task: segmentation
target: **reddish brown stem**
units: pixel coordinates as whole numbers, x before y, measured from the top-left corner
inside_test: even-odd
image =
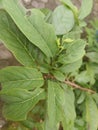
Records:
[[[66,81],[62,82],[70,86],[71,87],[76,88],[74,89],[78,89],[82,91],[88,92],[92,94],[95,94],[96,92],[90,89],[86,88],[84,88],[80,86],[75,83],[68,80],[64,80]],[[56,79],[53,75],[49,74],[45,74],[47,75],[44,75],[44,79],[50,79],[55,80],[53,79],[57,80]]]
[[[84,88],[76,84],[75,83],[68,80],[65,80],[64,83],[76,89],[80,89],[80,90],[88,92],[92,94],[95,94],[96,92],[90,89],[86,88]]]

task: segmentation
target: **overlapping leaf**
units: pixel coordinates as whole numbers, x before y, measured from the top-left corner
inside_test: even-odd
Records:
[[[52,23],[55,29],[55,31],[57,35],[61,35],[67,33],[68,32],[73,28],[74,24],[74,16],[72,12],[69,8],[62,5],[60,6],[59,6],[54,10],[53,15]]]
[[[88,52],[86,55],[89,59],[92,63],[93,62],[98,63],[98,52]]]
[[[97,130],[98,126],[98,109],[95,102],[90,95],[89,95],[86,100],[86,117],[87,125],[87,129],[93,130]]]
[[[61,116],[60,119],[62,122],[62,123],[64,130],[68,130],[71,129],[69,130],[73,129],[74,125],[74,123],[76,116],[74,102],[75,98],[73,92],[73,91],[68,88],[67,89],[65,84],[63,87],[65,87],[64,91],[61,87],[57,86],[59,87],[55,86],[56,96],[56,98],[57,104],[59,108],[59,112]]]
[[[2,40],[7,48],[11,50],[14,55],[20,63],[26,66],[35,66],[35,62],[34,55],[33,56],[30,52],[30,49],[28,48],[30,45],[30,48],[33,48],[34,47],[19,30],[14,23],[10,17],[5,11],[1,10],[0,11],[0,40]],[[32,50],[32,54],[33,52],[35,50]],[[28,47],[27,46],[28,44]]]
[[[57,85],[51,81],[48,81],[48,92],[47,96],[48,94],[47,99],[47,112],[45,126],[45,130],[55,130],[53,129],[58,130],[57,122],[56,115],[56,101],[55,97],[56,99],[55,87],[58,87],[54,85]]]
[[[69,73],[74,72],[80,68],[82,64],[82,59],[79,60],[75,62],[64,65],[59,68],[58,69],[62,72],[66,74]]]
[[[5,117],[6,118],[10,120],[17,121],[25,120],[29,111],[36,105],[36,102],[37,104],[39,100],[44,99],[45,95],[44,90],[39,88],[35,89],[32,93],[32,90],[31,92],[27,90],[19,88],[10,88],[12,89],[2,90],[0,93],[2,100],[6,102],[5,103],[3,110],[3,114]]]
[[[74,95],[72,91],[73,90],[67,89],[63,90],[59,84],[52,81],[48,81],[48,94],[47,109],[47,115],[46,130],[50,130],[51,127],[51,130],[57,129],[58,126],[59,128],[59,124],[61,121],[64,128],[64,130],[66,130],[73,129],[75,117],[76,117],[74,105]]]
[[[35,88],[40,87],[43,85],[44,81],[42,75],[37,69],[25,67],[7,67],[7,68],[0,70],[0,82],[1,82],[3,86],[3,90],[5,88],[9,89],[14,88],[21,88],[29,90],[31,90]]]
[[[59,130],[60,122],[64,130],[75,130],[79,129],[84,130],[85,128],[85,124],[80,125],[79,119],[76,126],[75,120],[76,116],[75,107],[74,100],[75,102],[75,97],[73,91],[66,85],[62,83],[65,79],[65,74],[67,74],[78,70],[82,63],[82,59],[85,54],[85,45],[86,45],[85,41],[79,39],[80,37],[80,30],[78,31],[68,32],[73,29],[75,23],[79,20],[83,20],[90,12],[92,7],[92,0],[89,0],[89,8],[86,8],[86,0],[83,0],[82,6],[79,15],[79,19],[78,18],[78,11],[76,7],[72,4],[71,0],[61,0],[64,6],[59,6],[54,10],[52,19],[50,19],[50,14],[45,18],[44,14],[40,10],[34,9],[31,10],[30,14],[26,14],[26,10],[19,6],[18,0],[10,0],[10,2],[7,0],[0,0],[0,38],[4,43],[10,51],[11,51],[21,64],[29,67],[10,67],[0,70],[0,81],[2,85],[2,89],[0,93],[1,98],[5,103],[3,111],[5,118],[15,121],[20,121],[25,120],[29,111],[31,111],[34,106],[41,100],[45,99],[45,92],[43,88],[41,88],[44,84],[44,80],[41,72],[46,73],[50,73],[49,69],[55,78],[55,80],[46,80],[47,87],[45,88],[47,93],[47,109],[46,114],[45,127],[38,127],[38,129],[53,130]],[[83,93],[78,97],[77,104],[83,104],[84,100],[86,104],[85,116],[86,116],[87,127],[86,128],[90,130],[97,130],[98,126],[98,109],[96,104],[97,102],[97,96],[93,94],[93,98],[89,95],[85,101],[85,95]],[[95,72],[97,75],[97,67],[93,66],[92,68],[88,66],[84,71],[80,72],[80,74],[75,77],[75,80],[80,83],[90,84],[94,84],[94,80]],[[56,41],[56,36],[53,27],[49,24],[51,20],[54,27],[57,35],[61,35],[70,32],[62,37],[62,44],[59,49],[61,49],[58,56],[58,49]],[[90,52],[86,55],[93,63],[97,65],[97,53]],[[29,68],[33,66],[35,68]],[[78,109],[84,109],[82,107]],[[51,64],[49,63],[51,59]],[[58,80],[56,83],[56,78]],[[55,68],[55,70],[51,69]]]
[[[26,17],[26,12],[25,10],[20,8],[18,1],[19,0],[12,1],[14,0],[10,0],[10,4],[8,0],[1,0],[0,3],[1,5],[2,3],[2,8],[4,8],[8,13],[11,17],[15,23],[21,31],[32,43],[33,44],[39,48],[47,57],[51,57],[55,54],[57,50],[56,41],[56,36],[52,27],[52,26],[46,23],[45,22],[43,18],[43,16],[40,11],[35,11],[34,9],[34,12],[32,10],[32,18],[28,19],[28,17]],[[33,12],[34,13],[34,17],[33,14]],[[36,12],[37,15],[35,15]],[[32,20],[33,18],[33,22]]]
[[[61,63],[66,64],[72,63],[77,61],[83,57],[85,53],[85,49],[84,51],[86,43],[85,41],[79,39],[79,40],[74,41],[72,45],[67,49],[65,54],[61,54],[59,57],[59,60],[57,60]]]
[[[87,0],[82,0],[82,5],[80,9],[79,15],[79,19],[81,19],[81,20],[88,16],[90,13],[92,9],[93,5],[93,0],[89,0],[87,4]]]
[[[63,72],[59,71],[55,70],[57,71],[53,71],[52,73],[54,76],[58,81],[63,81],[61,82],[65,81],[65,74],[64,76]]]
[[[60,0],[61,2],[70,8],[74,11],[77,9],[76,6],[74,6],[72,2],[70,1],[72,0]]]
[[[62,3],[73,11],[74,15],[75,18],[77,23],[78,23],[78,10],[76,6],[70,1],[72,0],[60,0]]]
[[[89,83],[89,85],[93,85],[95,82],[95,74],[93,68],[88,64],[87,66],[86,64],[86,69],[87,70],[83,71],[75,77],[76,82],[77,82],[87,85],[85,84]]]

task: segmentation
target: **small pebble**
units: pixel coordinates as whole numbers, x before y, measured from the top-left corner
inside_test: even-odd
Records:
[[[3,119],[0,119],[0,128],[2,128],[6,123]]]
[[[45,3],[35,1],[31,1],[33,2],[31,3],[33,7],[38,8],[44,8],[45,7]]]
[[[49,1],[47,0],[41,0],[42,2],[47,3]]]
[[[34,1],[32,1],[31,5],[36,8],[38,8],[39,5],[38,2]]]
[[[38,8],[45,8],[45,3],[39,2],[39,4]]]
[[[32,1],[30,0],[22,0],[26,3],[30,3]]]

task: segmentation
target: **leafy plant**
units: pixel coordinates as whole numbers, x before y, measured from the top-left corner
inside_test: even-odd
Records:
[[[97,77],[98,73],[97,67],[98,65],[97,57],[98,55],[98,32],[97,34],[98,30],[98,19],[95,19],[91,21],[89,25],[91,27],[86,27],[87,39],[88,45],[86,49],[86,53],[87,51],[86,56],[86,57],[88,60],[89,66],[93,71],[95,75],[95,85],[97,83],[98,77],[97,79],[98,75]],[[97,90],[97,87],[96,88]]]
[[[88,1],[89,7],[87,8],[84,0],[79,11],[74,4],[69,0],[61,0],[62,5],[58,6],[53,12],[49,10],[45,9],[33,9],[28,13],[26,9],[20,6],[18,0],[10,0],[10,2],[7,0],[0,0],[0,39],[4,44],[13,54],[16,58],[21,64],[21,66],[14,67],[14,66],[5,68],[0,71],[0,81],[2,85],[2,89],[0,92],[1,98],[4,102],[3,113],[4,116],[7,120],[18,121],[22,124],[29,129],[46,130],[59,130],[61,127],[64,130],[97,130],[98,126],[98,107],[97,109],[98,100],[97,87],[93,88],[96,83],[96,79],[95,81],[96,71],[89,65],[93,62],[84,59],[87,58],[85,49],[87,45],[86,41],[81,38],[81,33],[82,29],[85,25],[84,19],[91,11],[93,1],[91,0]],[[20,130],[26,129],[20,125],[17,129]]]
[[[89,44],[89,48],[92,47],[90,48],[94,48],[98,47],[98,43],[97,45],[98,41],[98,19],[93,19],[95,20],[90,21],[89,26],[91,27],[86,27],[87,39],[87,40]]]

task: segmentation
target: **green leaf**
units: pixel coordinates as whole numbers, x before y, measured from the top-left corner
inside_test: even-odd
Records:
[[[54,10],[53,15],[52,23],[55,29],[55,31],[57,35],[61,35],[67,33],[68,32],[73,28],[74,24],[74,17],[73,13],[68,7],[61,5],[59,6]]]
[[[95,74],[98,74],[98,64],[96,63],[90,63],[89,65],[92,70],[93,70]]]
[[[36,123],[36,129],[39,130],[44,130],[44,122],[40,122],[42,123]]]
[[[59,111],[57,112],[59,112],[61,117],[60,118],[62,119],[60,119],[64,128],[64,130],[72,130],[74,126],[74,122],[76,117],[75,108],[74,101],[75,99],[73,91],[68,88],[66,88],[66,85],[65,87],[66,89],[63,89],[59,86],[55,86],[55,90],[56,96],[55,96],[57,101],[57,105],[59,109]]]
[[[57,80],[61,81],[65,81],[65,76],[62,72],[58,71],[53,71],[52,73]]]
[[[85,130],[85,121],[81,118],[79,119],[78,117],[75,122],[77,128],[78,127],[81,128],[77,130]]]
[[[81,30],[75,30],[70,32],[69,32],[64,35],[63,37],[63,41],[68,38],[72,39],[73,40],[80,39],[80,36]]]
[[[93,62],[98,63],[98,52],[88,52],[86,55],[89,59],[92,63]]]
[[[95,74],[93,68],[88,64],[86,64],[87,70],[87,72],[89,76],[90,80],[90,84],[93,85],[95,82]]]
[[[73,129],[75,117],[76,117],[74,105],[74,96],[73,91],[69,89],[70,88],[66,89],[66,85],[64,90],[58,83],[52,81],[48,81],[48,94],[47,109],[46,127],[47,129],[44,130],[48,130],[52,129],[51,130],[55,128],[55,130],[56,130],[59,125],[60,122],[62,122],[64,129],[64,130],[67,129],[65,130]]]
[[[56,113],[57,115],[56,110],[56,101],[55,97],[56,99],[55,87],[57,87],[59,86],[55,83],[51,81],[48,81],[48,87],[47,102],[47,112],[45,126],[45,130],[58,130],[57,126],[57,122],[56,115],[57,117]]]
[[[87,24],[84,20],[80,20],[82,21],[79,21],[79,24],[80,28],[86,27],[87,25]]]
[[[8,89],[17,88],[21,88],[29,90],[31,90],[37,87],[41,87],[44,83],[44,81],[42,75],[37,69],[25,67],[7,67],[7,68],[0,70],[0,82],[2,83],[3,87],[4,88]]]
[[[75,81],[79,83],[85,84],[89,82],[90,82],[90,78],[87,72],[88,71],[83,71],[75,77]]]
[[[89,95],[86,100],[86,117],[87,125],[87,129],[92,130],[97,130],[98,126],[98,109],[95,102],[90,95]]]
[[[70,1],[72,0],[60,0],[64,5],[72,10],[77,23],[77,25],[79,21],[78,20],[78,10],[76,6]]]
[[[33,129],[35,125],[33,121],[28,119],[26,120],[21,121],[21,125],[22,123],[26,128]]]
[[[82,5],[79,12],[79,19],[81,20],[88,16],[91,12],[93,5],[93,0],[89,0],[87,3],[87,0],[82,0]]]
[[[85,52],[85,48],[86,42],[80,39],[77,40],[73,42],[74,43],[70,45],[72,46],[68,46],[70,47],[66,50],[66,54],[61,54],[58,59],[58,62],[65,64],[67,64],[75,62],[81,59],[82,59],[83,55],[84,57]]]
[[[64,65],[59,68],[58,69],[62,72],[66,74],[67,73],[75,72],[77,70],[81,67],[82,63],[82,59],[79,60],[75,62]]]
[[[55,54],[57,50],[56,41],[56,36],[54,32],[53,27],[49,24],[45,23],[44,19],[43,18],[43,13],[41,13],[41,11],[36,10],[36,12],[34,8],[32,11],[32,15],[28,16],[26,16],[26,12],[23,8],[19,6],[18,0],[12,1],[14,0],[10,0],[10,4],[8,1],[9,0],[1,0],[0,3],[1,4],[2,4],[4,9],[6,10],[13,20],[18,27],[21,31],[32,43],[33,44],[39,48],[47,57],[51,57]]]
[[[96,93],[92,95],[92,96],[95,101],[97,105],[98,103],[98,93]]]
[[[38,64],[39,66],[39,68],[43,61],[44,63],[45,64],[46,64],[44,60],[45,59],[46,59],[45,55],[35,46],[23,35],[14,23],[10,16],[3,10],[0,10],[0,38],[4,43],[4,44],[13,54],[20,63],[26,66],[30,66],[37,67]],[[50,63],[49,62],[48,57],[46,62]],[[24,57],[26,58],[23,58]]]
[[[26,66],[35,66],[35,60],[33,56],[30,52],[29,48],[28,49],[27,45],[31,47],[30,48],[33,48],[34,47],[19,30],[14,23],[10,17],[5,11],[1,10],[0,11],[0,38],[4,43],[5,46],[11,51],[21,64],[25,65]]]
[[[75,80],[80,83],[85,84],[90,83],[90,85],[93,85],[95,82],[95,75],[94,71],[89,65],[89,64],[86,65],[86,69],[87,70],[83,71],[75,77]]]
[[[61,107],[61,109],[62,109],[64,113],[63,114],[65,115],[67,123],[71,123],[71,120],[73,123],[76,116],[75,112],[75,108],[74,103],[75,99],[73,91],[69,88],[66,88],[65,90],[58,86],[59,87],[55,87],[56,91],[55,89],[56,93],[56,98],[58,103]]]
[[[63,84],[63,88],[65,86],[65,89],[62,88],[59,83],[57,83],[52,81],[48,81],[48,88],[47,109],[47,113],[45,126],[45,130],[58,130],[59,124],[61,122],[62,122],[64,129],[65,130],[69,130],[73,129],[74,125],[75,117],[76,117],[74,105],[74,96],[73,91],[68,88],[67,89],[65,84],[64,86]]]
[[[46,8],[41,8],[43,9],[39,9],[45,14],[45,18],[44,18],[47,23],[51,23],[52,21],[52,11],[51,10]]]
[[[81,93],[77,100],[77,104],[81,104],[85,99],[86,96],[84,92],[81,92]]]
[[[56,40],[57,38],[54,31],[53,26],[45,22],[44,18],[43,20],[43,14],[42,16],[40,11],[36,9],[32,9],[31,11],[31,15],[28,17],[28,21],[33,25],[36,26],[37,29],[40,34],[40,35],[43,39],[46,44],[50,50],[52,54],[53,57],[56,53],[58,49],[57,50],[57,45]],[[39,41],[42,45],[44,43],[40,41]],[[46,56],[49,57],[49,54]],[[43,48],[47,49],[44,47],[43,47]]]
[[[5,103],[3,110],[3,113],[5,118],[10,120],[17,121],[25,120],[29,111],[37,104],[39,100],[44,99],[45,95],[44,90],[39,88],[36,89],[32,92],[29,91],[24,89],[18,88],[11,88],[13,89],[2,90],[0,93],[0,94],[2,98],[3,101],[4,99]]]
[[[60,0],[61,2],[70,8],[74,10],[76,9],[76,5],[75,7],[72,2],[70,1],[72,0]]]

